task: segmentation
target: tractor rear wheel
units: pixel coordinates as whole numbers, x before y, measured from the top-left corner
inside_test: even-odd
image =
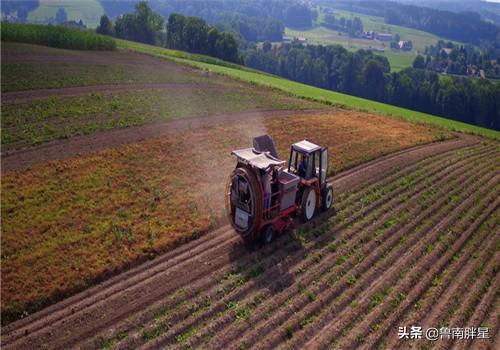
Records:
[[[316,209],[316,205],[317,197],[315,189],[313,187],[309,187],[304,189],[302,197],[301,209],[301,213],[303,221],[306,222],[311,220],[314,216]]]

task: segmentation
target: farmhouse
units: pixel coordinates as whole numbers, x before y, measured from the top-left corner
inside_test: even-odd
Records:
[[[377,32],[376,34],[375,32],[375,37],[377,40],[384,41],[392,41],[393,37],[393,35],[389,33],[381,33]]]
[[[373,31],[364,31],[362,34],[362,38],[368,39],[370,40],[374,40],[375,36],[376,33]]]
[[[399,41],[398,44],[399,49],[404,51],[408,51],[412,50],[412,42],[410,41]]]

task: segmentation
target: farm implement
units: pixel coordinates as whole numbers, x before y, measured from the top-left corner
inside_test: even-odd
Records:
[[[292,144],[287,168],[284,161],[279,159],[275,146],[270,136],[265,135],[254,138],[253,147],[232,151],[237,160],[236,166],[229,177],[226,189],[226,208],[230,223],[238,234],[247,242],[253,242],[261,240],[265,243],[271,242],[275,235],[293,226],[295,216],[300,216],[304,222],[310,221],[319,210],[327,211],[331,208],[333,200],[333,187],[325,180],[328,172],[328,149],[305,140]]]

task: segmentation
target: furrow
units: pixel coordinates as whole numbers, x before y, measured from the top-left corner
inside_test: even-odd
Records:
[[[406,322],[403,324],[400,317],[404,309],[402,307],[408,303],[414,305],[418,302],[414,297],[415,293],[411,290],[407,293],[395,289],[384,301],[370,316],[365,318],[360,324],[356,326],[356,333],[349,337],[351,342],[348,347],[343,341],[338,342],[338,346],[342,348],[354,348],[371,349],[375,348],[374,342],[380,339],[381,334],[376,330],[383,329],[388,333],[383,336],[388,337],[395,342],[398,338],[396,331],[398,326],[421,325],[421,322]],[[452,270],[449,265],[439,276],[446,276],[446,283],[439,282],[439,289],[447,291],[450,283],[460,284],[469,279],[473,272],[472,267],[477,267],[481,262],[490,258],[495,252],[491,245],[496,238],[490,235],[487,240],[480,240],[484,231],[480,229],[473,233],[473,238],[468,241],[459,259],[455,259],[456,254],[451,262]],[[427,294],[430,289],[438,289],[436,286],[441,277],[437,276],[433,278],[431,287],[423,293],[426,299],[431,300]],[[468,264],[472,259],[471,254],[481,248],[481,260],[473,261]],[[467,266],[467,271],[461,271],[462,266]],[[358,340],[362,339],[362,345],[352,339]],[[401,345],[392,343],[390,347],[395,347]],[[450,300],[441,296],[439,300]],[[461,227],[454,230],[456,233]],[[369,336],[364,338],[363,334]],[[460,273],[457,279],[454,278]]]
[[[273,328],[277,325],[273,324],[268,327],[264,326],[262,327],[269,328]],[[249,335],[249,338],[253,337],[251,336],[253,335]],[[281,304],[283,301],[284,300],[281,300]],[[259,330],[256,330],[256,334],[258,331]],[[279,304],[279,301],[278,302]]]
[[[482,149],[481,152],[484,152],[486,150]]]
[[[494,258],[484,264],[488,264],[484,270],[484,274],[476,277],[481,277],[476,280],[476,283],[473,283],[464,295],[462,299],[462,303],[459,304],[457,310],[452,309],[448,311],[454,315],[448,320],[448,315],[441,322],[441,324],[447,323],[451,327],[477,327],[478,325],[469,324],[467,323],[476,306],[479,304],[483,295],[487,294],[489,289],[497,289],[498,285],[491,284],[493,281],[497,280],[500,260],[500,252]],[[438,343],[434,342],[430,345],[436,346],[439,349],[451,348],[451,347],[454,342],[453,340],[443,340]],[[424,327],[435,327],[435,325],[427,325]]]
[[[387,284],[392,285],[398,278],[397,269],[402,265],[415,263],[420,256],[425,246],[424,242],[422,239],[412,242],[412,249],[403,256],[394,254],[395,260],[388,269],[382,275],[377,273],[377,268],[374,272],[376,277],[374,281],[366,283],[367,289],[359,291],[360,295],[354,294],[358,301],[361,296],[361,300],[356,302],[356,305],[363,305],[363,307],[368,308],[372,294],[381,289],[381,285]],[[337,325],[348,323],[347,319],[351,321],[355,317],[349,313],[344,317],[342,316],[335,319],[333,315],[341,310],[335,310],[335,312],[330,312],[330,315],[325,315],[321,319],[322,325],[315,327],[320,327],[321,331],[314,336],[306,345],[310,345],[327,346],[333,336],[339,332],[339,327],[332,327],[331,320]],[[419,236],[428,235],[427,242],[432,244],[437,238],[439,231],[451,222],[452,218],[456,217],[471,204],[469,200],[463,202],[461,206],[455,206],[452,216],[440,215],[437,220],[433,220],[424,232]],[[445,204],[445,200],[438,201],[440,207]],[[391,277],[390,281],[386,282],[390,275]],[[383,268],[379,268],[378,271],[383,271]],[[399,265],[394,265],[396,260]],[[418,223],[422,219],[416,219]],[[342,309],[347,306],[343,305]],[[442,207],[440,211],[444,211]],[[304,340],[303,336],[300,340]]]
[[[311,275],[312,275],[314,271],[311,271]],[[278,304],[281,302],[279,301],[276,303]],[[320,272],[316,274],[321,274],[321,272]],[[224,339],[226,339],[225,336]],[[281,301],[282,303],[282,300]],[[252,323],[253,325],[253,322]]]
[[[404,317],[406,311],[410,311],[406,306],[414,307],[418,305],[419,315],[425,315],[434,309],[434,300],[445,299],[440,295],[447,290],[449,284],[453,283],[455,275],[461,272],[461,268],[467,260],[471,259],[469,255],[461,254],[454,256],[454,269],[451,271],[444,271],[440,276],[445,276],[445,280],[441,283],[438,282],[440,278],[436,277],[431,288],[422,295],[418,301],[411,300],[408,295],[401,296],[401,295],[396,296],[391,302],[397,308],[382,324],[378,324],[377,330],[382,328],[383,332],[374,332],[370,334],[363,343],[362,349],[370,349],[383,347],[381,343],[390,340],[388,348],[393,348],[398,346],[396,343],[398,339],[396,332],[397,327],[407,325],[420,325],[414,318]],[[471,242],[472,251],[479,249],[478,245],[492,248],[489,245],[494,238],[490,236],[489,240],[480,240],[484,230],[482,226],[475,234],[475,242]],[[485,249],[482,255],[495,253],[493,249]],[[426,304],[422,305],[422,299],[425,299]],[[487,227],[486,223],[481,225]],[[460,256],[456,260],[455,256]],[[434,285],[435,280],[438,285]]]

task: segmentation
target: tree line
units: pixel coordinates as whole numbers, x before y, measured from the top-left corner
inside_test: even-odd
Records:
[[[244,61],[245,65],[293,80],[312,85],[415,110],[498,130],[500,129],[500,84],[486,79],[474,79],[462,77],[444,76],[425,69],[409,68],[399,72],[391,72],[389,63],[385,57],[377,55],[367,50],[349,51],[338,45],[329,46],[313,45],[302,46],[299,42],[272,47],[268,46],[262,49],[248,50],[244,53]]]
[[[198,0],[149,0],[148,3],[153,10],[165,18],[169,17],[173,13],[180,13],[186,16],[200,17],[210,25],[224,31],[229,31],[243,41],[258,42],[267,40],[274,41],[282,41],[285,25],[291,27],[311,27],[316,14],[308,6],[297,0],[220,0],[216,1]],[[120,14],[134,10],[131,3],[118,0],[109,0],[101,2],[106,14],[111,18],[117,18]]]
[[[351,36],[359,35],[364,30],[362,21],[359,17],[355,17],[352,19],[346,19],[345,17],[335,18],[334,14],[326,13],[324,17],[324,21],[323,25],[331,29],[346,32]]]
[[[134,12],[119,16],[114,23],[105,15],[101,16],[100,24],[95,31],[100,34],[115,36],[119,38],[186,51],[193,53],[205,54],[232,62],[239,62],[238,45],[231,33],[220,32],[217,28],[210,26],[200,18],[175,14],[170,15],[165,26],[162,16],[152,10],[146,1],[141,1],[136,6]]]

